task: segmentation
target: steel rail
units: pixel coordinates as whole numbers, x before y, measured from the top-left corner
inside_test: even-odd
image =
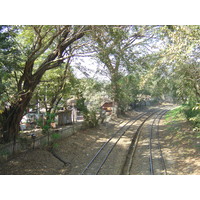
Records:
[[[105,142],[100,148],[88,164],[85,168],[81,174],[82,176],[86,171],[87,170],[88,170],[91,165],[98,156],[109,142],[114,138],[117,134],[118,133],[129,123],[130,123],[131,120],[130,120],[126,122],[124,126],[123,126],[119,129]],[[142,113],[144,114],[141,114],[138,116],[137,117],[135,120],[136,122],[137,118],[138,118],[146,114],[147,113]],[[121,125],[124,121],[121,123],[120,123]]]
[[[157,116],[162,113],[164,112],[162,111],[158,114],[157,114],[151,125],[151,129],[149,139],[149,154],[150,152],[149,160],[150,170],[150,174],[153,175],[154,173],[153,164],[153,160],[152,156],[153,158],[152,153],[152,138],[154,125],[156,120],[157,120]]]
[[[158,145],[160,152],[160,154],[162,162],[164,173],[166,175],[167,175],[167,171],[165,162],[162,152],[161,144],[160,143],[159,129],[160,125],[159,127],[160,121],[162,119],[163,115],[164,115],[170,110],[166,110],[166,112],[159,118],[157,130],[156,134],[158,139]]]
[[[108,141],[104,143],[97,152],[94,156],[90,161],[83,171],[82,171],[81,175],[82,175],[87,171],[85,170],[89,170],[88,169],[97,157],[105,147],[116,134],[127,125],[128,122],[129,124],[129,120],[127,123],[126,121],[126,124],[123,126],[116,132],[107,140]],[[124,122],[120,123],[121,124]]]
[[[132,142],[129,148],[128,155],[127,153],[127,158],[125,162],[124,167],[122,169],[121,175],[122,174],[130,175],[130,171],[132,167],[133,161],[133,157],[138,143],[141,131],[144,124],[149,118],[157,112],[161,111],[159,110],[156,111],[152,113],[144,120],[143,121],[137,129],[133,137]],[[125,169],[125,166],[127,166],[127,169]]]
[[[135,124],[135,120],[127,129],[126,131],[122,133],[122,134],[114,144],[104,159],[98,169],[96,173],[96,176],[98,174],[101,169],[103,165],[106,161],[108,157],[112,151],[115,146],[121,138],[125,133],[133,124],[134,122]],[[144,124],[146,120],[152,116],[154,113],[155,115],[155,112],[153,113],[146,118],[142,123],[142,126]],[[158,112],[157,110],[156,112]]]
[[[82,175],[87,171],[94,161],[103,150],[105,147],[117,134],[118,133],[129,123],[133,120],[132,124],[129,127],[139,119],[145,115],[149,112],[153,111],[151,110],[149,111],[148,111],[144,113],[140,114],[135,118],[130,120],[123,126],[112,135],[100,148],[84,169],[81,174]],[[103,164],[104,164],[112,150],[113,150],[114,147],[113,147],[104,158],[104,159],[97,171],[96,174],[98,174]],[[116,144],[122,136],[123,134],[121,134],[119,138],[114,145],[115,146]],[[124,133],[128,130],[128,128],[123,132]]]
[[[88,164],[84,169],[81,174],[82,176],[85,172],[90,166],[99,154],[102,150],[109,142],[119,131],[123,128],[126,124],[122,127],[111,136],[107,141],[107,142],[104,143],[93,157]],[[119,125],[122,124],[125,120],[124,121],[119,124]]]
[[[98,174],[101,169],[103,165],[106,161],[108,157],[118,142],[121,138],[132,125],[139,119],[146,114],[145,112],[145,114],[141,116],[137,119],[132,122],[127,129],[123,132],[122,133],[114,144],[108,152],[104,159],[100,165],[96,173],[96,176]]]
[[[157,130],[156,134],[158,137],[159,124],[160,120],[162,117],[168,110],[163,110],[165,111],[162,111],[156,115],[156,116],[152,123],[151,128],[149,140],[149,152],[150,150],[149,162],[150,168],[149,166],[150,170],[150,175],[154,175],[153,161],[152,146],[152,141],[153,131],[154,125],[156,120],[158,120],[157,126]],[[161,158],[164,162],[164,159],[161,153]],[[161,152],[161,148],[159,144],[159,146]],[[160,116],[158,119],[159,114]],[[159,142],[159,139],[158,140]]]

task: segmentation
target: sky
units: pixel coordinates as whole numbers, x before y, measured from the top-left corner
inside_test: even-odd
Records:
[[[108,76],[100,74],[99,71],[97,74],[97,70],[100,69],[102,69],[102,65],[100,66],[94,59],[86,57],[84,57],[80,59],[73,62],[72,63],[73,70],[76,77],[79,78],[93,78],[100,81],[109,81],[109,80]],[[77,66],[81,66],[81,70],[79,70]]]

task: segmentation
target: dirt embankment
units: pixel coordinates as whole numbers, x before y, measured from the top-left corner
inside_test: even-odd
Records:
[[[200,137],[198,132],[193,130],[193,128],[190,123],[189,123],[185,120],[168,124],[163,120],[162,119],[162,124],[160,128],[160,133],[162,144],[162,148],[164,156],[168,174],[171,175],[200,175]]]

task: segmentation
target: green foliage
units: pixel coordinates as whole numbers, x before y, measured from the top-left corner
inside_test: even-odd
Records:
[[[103,83],[95,81],[94,79],[80,79],[82,80],[77,80],[77,88],[75,88],[77,99],[78,97],[76,104],[77,109],[81,111],[83,115],[84,121],[84,125],[87,127],[96,127],[98,124],[98,116],[97,118],[99,108],[100,108],[102,101],[103,98],[105,94],[105,88]]]
[[[184,107],[180,106],[178,107],[177,107],[167,112],[165,116],[165,120],[168,122],[179,120],[180,120],[184,119],[183,110],[182,112],[183,108]]]
[[[17,31],[16,27],[8,26],[0,26],[0,109],[4,107],[5,102],[8,102],[9,96],[7,95],[8,93],[13,90],[9,88],[13,88],[13,81],[12,77],[14,72],[16,73],[19,69],[20,56],[20,52],[17,48],[17,45],[15,40],[17,32]]]
[[[46,113],[46,117],[47,121],[46,119],[47,124],[49,124],[53,122],[55,122],[55,118],[56,114],[54,113]]]
[[[43,119],[42,118],[38,118],[40,119],[36,120],[37,126],[42,127],[43,125]]]
[[[96,110],[93,110],[86,112],[83,114],[84,118],[84,125],[87,127],[93,128],[97,126],[98,125],[98,121],[99,121],[97,118],[97,114]]]
[[[38,125],[42,128],[42,132],[45,134],[47,134],[49,130],[51,127],[51,123],[55,122],[55,115],[56,117],[55,113],[46,113],[45,119],[44,121],[42,120],[38,120]]]
[[[50,148],[55,149],[57,149],[59,146],[59,144],[55,142],[61,138],[61,135],[57,133],[53,133],[51,136],[51,137],[53,140],[50,146]]]
[[[44,134],[48,133],[49,129],[50,129],[50,125],[48,124],[44,124],[46,125],[42,125],[42,131]]]
[[[165,115],[165,119],[167,122],[179,120],[183,120],[186,119],[191,122],[196,129],[200,128],[200,110],[198,109],[193,109],[196,108],[195,104],[190,102],[191,103],[181,105],[177,108],[171,110]]]
[[[189,104],[185,104],[183,108],[183,111],[188,121],[192,122],[193,126],[196,127],[200,128],[200,109],[195,109],[200,107],[197,106],[192,103]]]
[[[88,110],[86,105],[85,104],[85,100],[87,100],[83,97],[79,97],[79,99],[77,99],[77,101],[76,105],[77,109],[84,113],[88,113]]]
[[[128,75],[123,77],[118,81],[120,90],[118,94],[118,104],[119,108],[122,113],[126,110],[129,104],[135,100],[136,100],[137,95],[139,92],[139,84],[140,80],[138,76],[138,74],[130,74]]]
[[[128,88],[124,93],[125,87],[121,82],[125,82],[122,80],[126,73],[127,72],[131,73],[135,75],[144,68],[143,64],[142,59],[145,55],[149,53],[147,46],[149,42],[149,38],[153,36],[154,28],[153,26],[101,26],[100,32],[93,32],[91,37],[94,44],[93,48],[96,53],[96,58],[104,67],[104,73],[106,73],[111,82],[110,89],[110,95],[112,99],[116,105],[116,114],[120,113],[124,108],[130,100],[128,98],[128,94],[132,94],[130,90],[127,95]],[[133,87],[137,88],[138,81],[132,83],[132,89]]]
[[[85,98],[81,97],[83,98],[81,98],[77,100],[77,105],[76,103],[77,109],[78,109],[83,113],[84,123],[85,126],[88,127],[93,128],[91,127],[96,127],[98,125],[97,112],[95,109],[89,110],[85,104]]]
[[[177,110],[170,111],[171,117],[174,118],[184,113],[188,120],[192,122],[195,126],[199,126],[199,111],[200,89],[199,78],[200,70],[199,66],[200,32],[200,26],[176,26],[172,25],[162,26],[92,26],[91,30],[87,33],[87,40],[90,46],[84,45],[85,39],[78,46],[77,33],[85,29],[81,26],[54,26],[48,25],[30,26],[0,26],[0,120],[3,125],[2,114],[6,107],[19,103],[22,109],[22,100],[33,98],[27,107],[35,108],[38,101],[40,104],[40,108],[45,108],[48,114],[44,125],[42,121],[38,122],[45,132],[48,132],[50,125],[54,120],[55,117],[49,113],[54,113],[60,108],[65,107],[66,100],[72,96],[77,98],[77,108],[83,113],[85,121],[89,127],[95,127],[98,123],[98,110],[105,99],[114,100],[119,107],[119,111],[124,111],[129,104],[136,99],[138,94],[144,94],[163,99],[167,96],[173,97],[173,100],[183,103],[192,102],[192,104],[181,107]],[[93,55],[103,69],[96,72],[106,74],[110,81],[108,84],[91,78],[80,79],[76,79],[71,69],[71,60],[66,59],[64,63],[64,56],[75,55],[81,52],[83,56],[88,53],[92,49]],[[62,47],[69,42],[73,38],[69,46]],[[28,105],[24,100],[24,108]]]
[[[56,133],[53,133],[51,136],[53,140],[57,140],[60,139],[61,135],[60,137],[60,134]]]
[[[74,81],[75,77],[74,76],[70,70],[70,66],[67,66],[63,64],[59,67],[50,71],[47,71],[45,75],[43,77],[40,84],[37,88],[33,97],[30,104],[34,105],[38,102],[40,103],[40,107],[46,109],[46,112],[55,113],[60,109],[64,107],[66,107],[66,99],[67,99],[71,96],[72,92],[74,89]]]

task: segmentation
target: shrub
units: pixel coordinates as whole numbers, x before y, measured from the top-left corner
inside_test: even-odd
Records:
[[[51,136],[53,140],[57,140],[60,139],[61,135],[60,137],[60,134],[56,133],[52,134]]]
[[[88,127],[92,128],[97,126],[98,125],[97,112],[94,110],[90,110],[92,111],[89,111],[85,113],[84,114],[84,124]]]
[[[46,115],[44,119],[42,118],[41,117],[38,121],[37,119],[37,125],[41,127],[42,128],[42,132],[45,134],[48,133],[48,132],[51,127],[51,123],[54,122],[55,122],[55,116],[57,116],[53,113],[46,113]]]
[[[183,110],[184,113],[188,121],[192,122],[192,124],[196,127],[200,127],[200,111],[199,104],[190,104],[192,103],[184,105]]]

